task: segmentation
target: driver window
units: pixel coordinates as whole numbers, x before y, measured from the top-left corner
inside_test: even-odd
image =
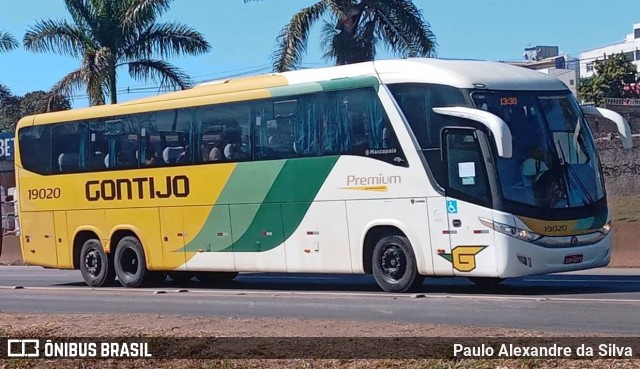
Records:
[[[491,196],[488,179],[484,162],[484,157],[475,131],[470,129],[445,129],[443,132],[445,150],[444,157],[447,170],[447,184],[446,188],[447,196],[455,197],[468,202],[484,205],[491,205]]]

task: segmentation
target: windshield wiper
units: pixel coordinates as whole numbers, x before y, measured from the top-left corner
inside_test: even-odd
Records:
[[[561,145],[559,140],[557,140],[558,149],[561,156],[562,162],[561,167],[565,169],[567,181],[571,181],[573,178],[573,181],[581,191],[584,195],[587,202],[585,205],[589,205],[594,203],[593,197],[591,195],[575,170],[567,160],[562,149]],[[569,192],[571,189],[569,185],[567,188],[567,202],[570,207],[569,198]]]

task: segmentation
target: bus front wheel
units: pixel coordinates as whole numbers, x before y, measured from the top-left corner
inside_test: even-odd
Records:
[[[99,287],[111,285],[115,279],[115,270],[113,264],[113,259],[105,253],[99,240],[95,239],[89,239],[83,244],[80,255],[80,268],[82,276],[86,284],[91,287]]]
[[[419,275],[413,250],[409,241],[405,236],[389,235],[381,238],[377,243],[374,249],[372,263],[373,275],[378,285],[386,292],[408,292],[413,290],[420,286],[424,280],[423,276]]]
[[[151,284],[160,280],[160,273],[149,271],[146,267],[146,258],[140,242],[136,237],[128,236],[121,239],[117,245],[114,257],[115,267],[115,271],[119,281],[125,287],[129,287],[133,288],[140,287],[144,285]]]

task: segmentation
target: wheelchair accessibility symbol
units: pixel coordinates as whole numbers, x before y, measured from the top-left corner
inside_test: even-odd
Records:
[[[455,200],[447,200],[447,212],[450,214],[456,214],[458,213],[457,206],[457,201]]]

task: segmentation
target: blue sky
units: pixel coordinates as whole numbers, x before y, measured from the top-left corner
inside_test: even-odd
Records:
[[[623,40],[624,36],[632,31],[632,23],[640,23],[640,2],[636,0],[535,0],[413,0],[431,26],[438,43],[437,56],[444,58],[465,58],[495,60],[522,60],[523,48],[537,45],[558,45],[561,51],[576,55],[582,51]],[[212,52],[203,56],[173,58],[171,62],[182,69],[196,81],[216,79],[238,74],[268,73],[277,34],[295,12],[315,2],[314,0],[269,0],[244,4],[243,0],[175,0],[170,11],[164,15],[163,20],[183,22],[203,33],[213,47]],[[36,54],[19,49],[0,55],[0,82],[9,87],[15,95],[35,90],[47,90],[67,73],[78,67],[79,60],[50,54]],[[0,14],[0,30],[8,31],[21,41],[26,29],[40,19],[63,19],[68,17],[62,0],[2,0],[3,5]],[[326,65],[317,35],[320,26],[316,26],[303,66],[312,67]],[[129,79],[125,70],[120,70],[118,86],[121,90],[155,86],[154,82],[134,81]],[[119,93],[120,102],[143,96],[148,93]],[[81,96],[74,99],[74,107],[87,107],[88,101]],[[392,56],[381,49],[378,56],[382,58]]]

